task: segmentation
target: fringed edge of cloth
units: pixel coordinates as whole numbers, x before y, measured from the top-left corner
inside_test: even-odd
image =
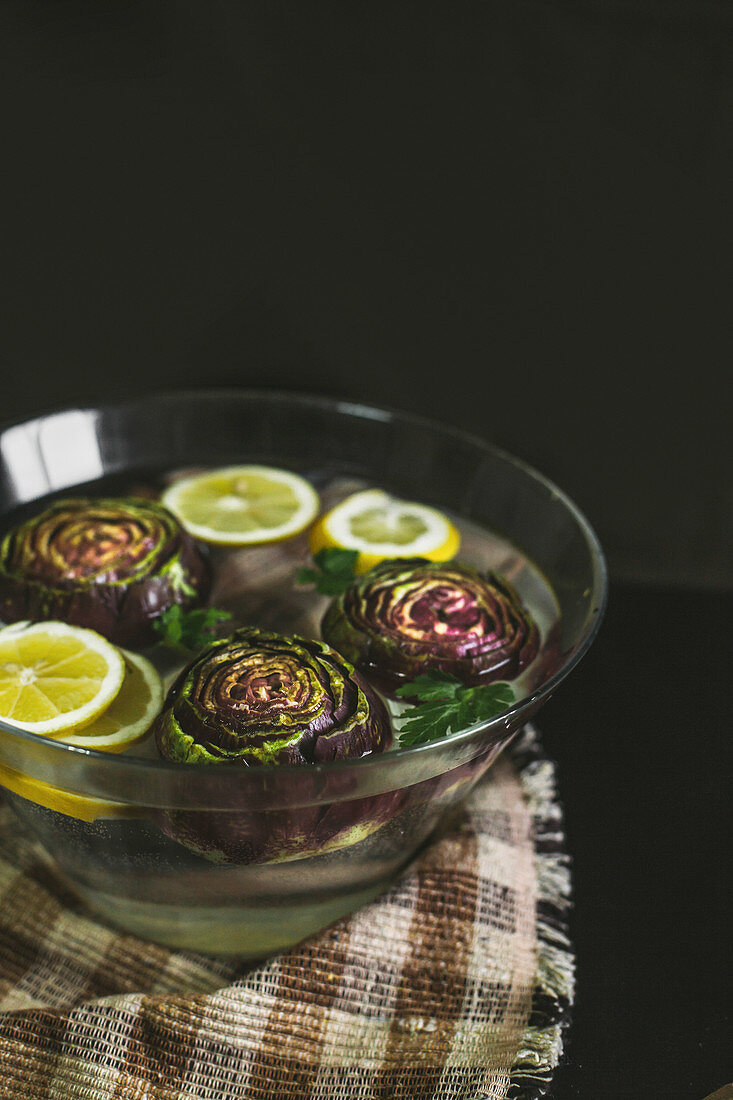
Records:
[[[510,1073],[511,1084],[508,1096],[513,1100],[536,1100],[547,1095],[554,1071],[561,1058],[575,987],[575,958],[568,932],[567,918],[571,903],[570,859],[566,852],[562,810],[557,797],[555,766],[544,754],[533,727],[527,725],[512,748],[512,757],[519,771],[521,784],[533,818],[537,883],[537,966],[530,1018]]]

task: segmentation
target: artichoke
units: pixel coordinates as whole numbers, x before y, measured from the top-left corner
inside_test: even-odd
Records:
[[[187,607],[198,604],[209,594],[210,574],[207,559],[169,511],[148,499],[114,499],[72,499],[58,501],[38,515],[9,530],[0,544],[0,617],[7,622],[23,619],[40,620],[52,618],[95,630],[120,646],[137,646],[153,639],[152,622],[175,603]]]
[[[346,660],[321,641],[245,627],[208,647],[180,674],[155,725],[156,744],[162,758],[184,764],[236,763],[245,766],[301,765],[362,756],[387,749],[392,741],[391,723],[384,703]],[[364,800],[269,811],[182,810],[169,812],[162,823],[164,831],[189,849],[214,861],[248,863],[297,858],[355,841],[377,828],[393,797],[386,800]],[[305,795],[309,789],[306,769],[301,787]]]
[[[393,560],[383,562],[355,581],[328,606],[321,627],[324,639],[336,648],[389,696],[403,683],[432,668],[453,675],[467,685],[514,679],[531,663],[539,649],[539,631],[509,582],[492,572],[485,576],[459,563],[433,563],[423,559]]]
[[[155,731],[159,753],[166,759],[183,763],[208,763],[235,762],[251,766],[266,764],[302,764],[357,757],[388,748],[391,738],[391,724],[384,704],[347,661],[321,641],[245,627],[208,647],[182,672],[169,694]]]

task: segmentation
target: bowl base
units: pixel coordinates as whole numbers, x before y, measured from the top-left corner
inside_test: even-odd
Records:
[[[234,955],[248,959],[261,958],[288,948],[372,900],[392,884],[391,877],[356,891],[315,901],[302,900],[299,904],[208,906],[167,905],[122,897],[118,894],[107,894],[73,883],[75,891],[95,913],[122,930],[171,948],[217,955]]]

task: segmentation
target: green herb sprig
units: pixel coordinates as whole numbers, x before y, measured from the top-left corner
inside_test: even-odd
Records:
[[[214,607],[202,608],[184,611],[180,605],[175,604],[166,610],[152,625],[160,637],[158,644],[193,651],[201,649],[216,636],[219,623],[231,619],[231,613]]]
[[[324,548],[316,553],[313,558],[316,568],[300,567],[296,577],[298,584],[313,585],[319,593],[330,596],[339,595],[345,591],[353,580],[355,575],[355,568],[358,557],[358,551],[335,548]]]
[[[510,685],[504,682],[468,687],[452,675],[436,670],[430,670],[397,689],[396,694],[402,698],[419,700],[406,713],[399,734],[400,745],[407,747],[424,744],[443,737],[450,731],[454,733],[500,714],[515,702],[515,695]]]

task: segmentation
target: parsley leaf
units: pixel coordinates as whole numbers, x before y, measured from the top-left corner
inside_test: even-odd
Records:
[[[303,567],[299,569],[296,578],[299,584],[313,584],[317,591],[325,595],[338,595],[344,592],[354,578],[358,551],[335,548],[324,548],[316,553],[313,558],[316,568]]]
[[[424,744],[445,736],[449,731],[455,733],[502,713],[516,700],[510,684],[498,683],[468,687],[449,674],[436,670],[431,670],[419,676],[413,681],[400,687],[396,693],[400,697],[418,701],[405,713],[399,735],[400,744],[407,747]]]
[[[453,711],[450,705],[440,702],[416,704],[402,725],[399,736],[400,744],[407,746],[422,744],[443,737],[448,733],[451,726]]]
[[[161,636],[158,644],[194,651],[202,648],[216,636],[217,627],[220,622],[231,619],[231,613],[212,607],[184,611],[180,605],[174,604],[153,622],[153,628]]]
[[[409,683],[402,686],[395,691],[398,696],[410,699],[417,698],[422,701],[455,699],[457,693],[463,686],[459,680],[450,674],[437,670],[430,670]]]

